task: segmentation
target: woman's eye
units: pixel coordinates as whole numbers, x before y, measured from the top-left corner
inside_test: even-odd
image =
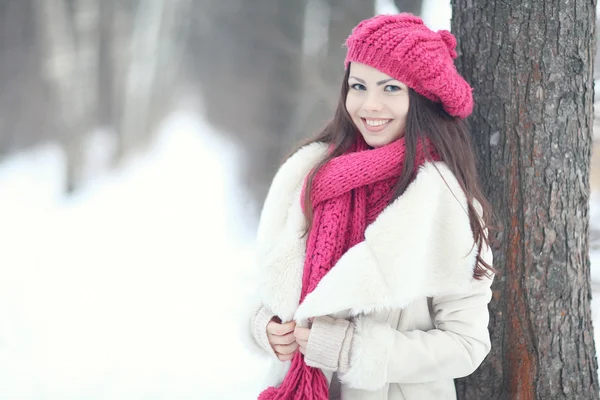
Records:
[[[384,89],[384,91],[393,92],[395,92],[400,90],[402,89],[398,86],[394,85],[387,85]]]
[[[357,83],[353,84],[351,86],[352,89],[361,91],[366,90],[366,87],[364,85]]]

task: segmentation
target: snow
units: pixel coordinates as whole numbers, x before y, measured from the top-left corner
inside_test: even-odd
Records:
[[[255,223],[242,212],[246,197],[236,179],[239,155],[234,145],[221,139],[195,115],[179,111],[164,123],[151,151],[131,157],[120,170],[93,182],[71,199],[62,196],[64,156],[56,146],[49,145],[8,159],[0,166],[0,242],[4,245],[0,260],[0,399],[255,399],[263,365],[245,352],[239,339],[239,297],[249,290],[243,284],[251,258],[250,245]],[[251,362],[256,368],[246,368]]]

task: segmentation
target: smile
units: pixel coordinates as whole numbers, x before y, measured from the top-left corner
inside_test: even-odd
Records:
[[[366,129],[370,132],[378,132],[384,129],[393,120],[391,119],[371,119],[361,118],[362,122]]]

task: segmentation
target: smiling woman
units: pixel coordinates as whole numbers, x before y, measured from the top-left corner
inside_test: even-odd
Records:
[[[393,400],[457,399],[453,379],[471,374],[490,351],[488,304],[494,272],[487,236],[490,208],[479,187],[469,132],[463,120],[474,108],[470,87],[454,68],[456,40],[448,31],[432,32],[420,18],[408,14],[378,16],[359,23],[347,40],[346,69],[335,115],[323,131],[298,149],[281,167],[273,181],[262,212],[258,233],[258,300],[248,328],[250,344],[273,361],[272,386],[260,394],[260,400],[388,399]]]

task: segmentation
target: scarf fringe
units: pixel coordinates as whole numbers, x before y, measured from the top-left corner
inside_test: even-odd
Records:
[[[303,357],[299,351],[294,356],[289,372],[284,379],[282,383],[278,388],[274,387],[268,388],[259,395],[258,400],[328,400],[329,394],[328,381],[322,372],[318,369],[304,365]]]

